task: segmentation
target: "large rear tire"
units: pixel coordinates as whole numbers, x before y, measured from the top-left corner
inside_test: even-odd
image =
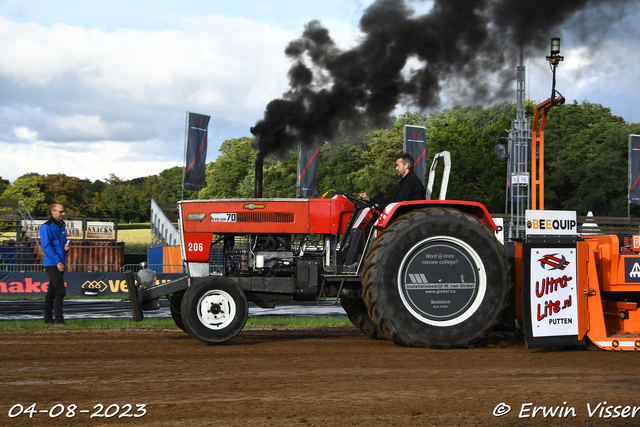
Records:
[[[354,300],[340,298],[340,301],[343,308],[352,324],[362,331],[367,337],[374,339],[388,339],[369,315],[365,304],[362,298],[358,298]]]
[[[221,276],[210,276],[198,280],[189,287],[182,298],[181,309],[181,317],[187,332],[201,341],[208,343],[222,343],[232,339],[242,330],[248,317],[248,304],[245,294],[237,284],[229,279]]]
[[[436,207],[417,210],[404,214],[383,231],[373,243],[364,261],[363,296],[372,318],[385,335],[396,343],[405,346],[450,348],[455,347],[466,347],[486,334],[498,321],[507,304],[510,287],[508,261],[503,247],[490,230],[475,217],[455,209]]]

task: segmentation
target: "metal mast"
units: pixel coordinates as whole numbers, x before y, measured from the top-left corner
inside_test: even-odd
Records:
[[[525,68],[523,64],[523,50],[521,46],[520,51],[519,65],[517,69],[517,113],[516,118],[512,120],[512,127],[509,131],[509,173],[507,185],[507,204],[506,209],[511,215],[509,231],[509,239],[516,239],[524,237],[525,231],[525,211],[529,208],[530,198],[530,184],[528,168],[531,134],[530,120],[525,115]]]

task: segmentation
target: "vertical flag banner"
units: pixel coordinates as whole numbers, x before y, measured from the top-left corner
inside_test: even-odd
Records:
[[[185,162],[183,178],[183,189],[194,190],[199,190],[203,188],[205,182],[206,168],[206,158],[208,137],[207,132],[210,116],[187,112],[187,118],[185,152]]]
[[[636,204],[640,205],[640,135],[629,135],[629,204]]]
[[[414,172],[421,180],[424,186],[426,175],[426,128],[418,126],[406,125],[404,127],[404,151],[409,153],[414,158]]]
[[[314,196],[319,194],[315,184],[315,180],[318,167],[318,161],[319,157],[320,145],[316,146],[314,146],[307,148],[300,147],[299,151],[298,168],[298,179],[297,181],[298,197],[305,197]]]

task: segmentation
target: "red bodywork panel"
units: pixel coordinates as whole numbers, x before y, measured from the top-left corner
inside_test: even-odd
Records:
[[[497,229],[490,215],[485,206],[480,203],[463,201],[449,200],[418,200],[414,201],[409,201],[398,203],[393,203],[388,205],[375,223],[375,228],[385,228],[391,220],[393,218],[407,212],[423,206],[433,206],[454,208],[477,217],[480,221],[488,227],[493,230]]]
[[[311,199],[248,199],[242,200],[230,199],[199,201],[179,201],[183,228],[186,259],[191,262],[207,262],[213,234],[344,234],[354,205],[341,195],[330,199],[325,198]]]
[[[184,250],[187,262],[207,262],[213,234],[345,234],[354,205],[343,196],[338,195],[330,199],[325,198],[309,199],[229,199],[198,201],[179,201],[184,237]],[[390,204],[374,225],[379,228],[384,228],[393,217],[422,206],[440,206],[456,208],[476,216],[487,226],[495,230],[495,225],[488,212],[482,204],[473,202],[430,200],[421,200]]]
[[[190,262],[208,262],[212,241],[212,233],[204,233],[184,232],[184,251],[186,255],[186,260]]]

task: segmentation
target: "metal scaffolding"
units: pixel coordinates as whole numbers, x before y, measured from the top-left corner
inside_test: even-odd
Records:
[[[529,156],[531,137],[531,127],[529,118],[525,117],[525,68],[523,64],[523,50],[520,49],[520,64],[517,68],[517,113],[516,118],[512,120],[512,127],[509,131],[509,172],[507,180],[507,189],[506,212],[511,214],[509,233],[509,239],[518,239],[525,236],[525,211],[529,208],[530,194]]]

